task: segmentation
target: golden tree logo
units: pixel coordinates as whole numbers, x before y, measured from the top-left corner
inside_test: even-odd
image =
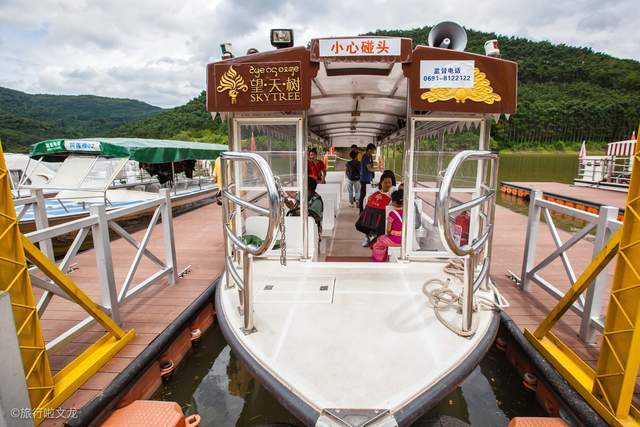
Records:
[[[231,66],[222,76],[219,84],[215,90],[220,93],[227,91],[230,98],[232,104],[236,104],[239,92],[248,92],[248,87],[245,82],[241,75]]]
[[[468,100],[490,104],[501,101],[501,96],[493,91],[490,81],[486,78],[486,74],[482,72],[476,67],[474,70],[474,84],[473,88],[434,88],[421,94],[420,98],[431,103],[439,101],[445,101],[453,99],[458,103],[464,103]]]

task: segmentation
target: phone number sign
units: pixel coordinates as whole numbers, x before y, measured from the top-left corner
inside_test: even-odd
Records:
[[[422,60],[420,63],[420,89],[437,88],[473,88],[474,84],[474,60],[468,60],[452,61],[444,60]]]

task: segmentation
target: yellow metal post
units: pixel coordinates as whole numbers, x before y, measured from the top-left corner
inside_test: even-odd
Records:
[[[623,224],[547,317],[533,333],[525,329],[525,336],[554,366],[565,378],[609,424],[617,426],[640,426],[640,411],[632,405],[635,384],[640,364],[640,144],[637,143]],[[610,296],[600,352],[595,371],[572,350],[550,331],[553,326],[615,255],[618,255]]]
[[[96,372],[135,336],[134,329],[126,332],[121,328],[105,313],[66,275],[29,240],[19,230],[9,184],[8,170],[6,166],[2,149],[0,144],[0,290],[6,291],[10,294],[20,350],[23,361],[28,391],[33,409],[31,413],[36,424],[42,421],[50,410],[58,407],[92,375]],[[36,266],[100,324],[106,329],[107,333],[54,376],[51,372],[29,275],[26,258]]]
[[[36,305],[26,261],[22,245],[22,241],[10,188],[8,168],[6,166],[3,152],[0,145],[0,289],[10,294],[12,308],[25,375],[28,390],[31,403],[34,408],[38,407],[52,398],[54,391],[54,381],[51,371],[40,324],[36,309]]]
[[[629,414],[640,363],[640,144],[636,144],[636,151],[633,158],[631,177],[622,229],[622,233],[614,277],[612,284],[600,353],[596,367],[596,378],[594,392],[617,418],[624,419]]]

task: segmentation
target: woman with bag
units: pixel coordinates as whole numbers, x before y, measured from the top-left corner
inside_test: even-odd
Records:
[[[368,247],[375,238],[385,233],[385,210],[387,205],[391,202],[390,191],[393,185],[393,181],[391,176],[383,174],[378,185],[378,190],[369,197],[365,206],[356,223],[356,229],[366,235],[362,245],[364,247]]]

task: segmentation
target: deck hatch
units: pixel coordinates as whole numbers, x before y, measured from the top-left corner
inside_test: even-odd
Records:
[[[302,278],[297,277],[275,276],[265,276],[262,278],[255,278],[259,285],[256,286],[255,303],[291,303],[295,302],[302,303],[332,303],[335,283],[335,276],[309,276]]]

